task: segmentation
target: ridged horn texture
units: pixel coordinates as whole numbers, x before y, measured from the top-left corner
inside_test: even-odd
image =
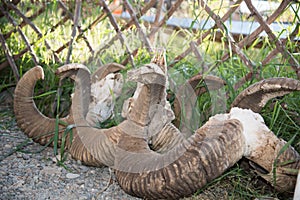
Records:
[[[139,128],[130,129],[120,125],[121,133],[116,149],[115,165],[116,177],[121,187],[128,193],[134,196],[150,199],[176,199],[182,197],[189,196],[209,182],[220,175],[240,159],[244,153],[245,140],[242,133],[243,129],[238,120],[224,120],[220,121],[216,120],[210,121],[187,140],[180,136],[180,132],[176,127],[166,124],[162,118],[156,118],[156,114],[149,114],[142,112],[143,116],[154,116],[142,121],[148,123],[141,123],[140,118],[130,117],[131,125]],[[146,66],[137,71],[133,71],[137,76],[132,79],[143,84],[140,94],[134,102],[141,102],[133,105],[129,114],[141,111],[150,111],[150,106],[158,105],[166,100],[166,96],[161,95],[166,83],[163,78],[162,80],[155,79],[162,76],[160,72],[158,77],[153,78],[153,73],[147,73],[147,67],[155,70],[155,65],[150,66]],[[160,154],[149,149],[147,137],[151,136],[154,142],[152,146],[162,152],[164,152]],[[158,124],[159,130],[152,129],[151,125],[154,120],[157,124],[160,120],[163,125]],[[176,136],[176,140],[167,140],[165,136]],[[172,148],[164,147],[165,143],[173,147]],[[161,110],[157,109],[156,112],[160,113]]]
[[[38,80],[44,79],[44,75],[43,68],[39,66],[36,66],[28,71],[20,80],[17,85],[15,90],[14,97],[14,111],[17,123],[23,132],[35,141],[43,145],[48,143],[53,137],[56,124],[56,120],[48,117],[42,114],[37,108],[33,98],[34,90],[35,85]],[[59,120],[68,123],[72,121],[72,117],[68,116]],[[59,125],[59,129],[65,128],[63,125]]]
[[[141,138],[129,136],[125,133],[121,137],[118,145],[115,164],[115,171],[118,182],[124,191],[131,195],[142,198],[149,199],[176,199],[192,195],[200,188],[222,174],[226,170],[238,161],[243,156],[244,138],[242,134],[243,129],[238,120],[234,120],[218,121],[214,120],[207,123],[192,136],[190,138],[164,154],[158,154],[148,149],[147,142]]]
[[[201,128],[197,130],[195,134],[188,139],[181,138],[178,130],[174,127],[166,125],[157,136],[158,141],[164,141],[163,134],[168,134],[176,137],[177,141],[173,139],[165,141],[173,147],[166,150],[159,145],[165,142],[159,142],[151,147],[162,150],[160,154],[149,149],[147,138],[143,135],[136,132],[133,135],[130,130],[123,129],[116,150],[116,158],[114,167],[116,172],[116,177],[120,185],[127,193],[141,198],[152,199],[177,199],[183,197],[189,196],[222,173],[236,162],[243,156],[251,160],[269,172],[273,171],[273,162],[278,163],[276,175],[272,176],[276,178],[276,185],[272,181],[270,174],[262,176],[279,190],[282,191],[288,190],[295,185],[295,177],[289,171],[289,169],[299,169],[299,155],[292,147],[288,147],[286,151],[281,155],[277,154],[282,150],[282,147],[286,144],[279,139],[266,127],[261,116],[249,110],[235,108],[228,114],[223,114],[213,117]],[[145,86],[156,88],[155,84],[147,83]],[[151,132],[149,127],[145,126],[143,132]],[[282,184],[285,182],[290,182],[287,184]],[[149,133],[148,135],[157,135]]]
[[[200,96],[206,92],[210,90],[215,90],[219,89],[226,84],[225,81],[215,76],[209,75],[204,77],[201,75],[196,75],[188,80],[184,85],[180,87],[178,92],[174,101],[174,108],[175,120],[173,120],[174,125],[170,123],[165,126],[160,132],[152,137],[150,141],[150,145],[151,149],[158,153],[164,153],[172,149],[177,145],[183,142],[188,137],[192,134],[191,129],[186,126],[184,122],[191,120],[192,110],[196,101],[197,96]],[[187,107],[184,109],[185,113],[184,115],[185,117],[184,120],[181,116],[182,106]],[[183,97],[184,102],[178,100]],[[193,119],[194,124],[197,120]],[[161,99],[165,99],[162,96]],[[186,105],[182,104],[185,103]],[[176,129],[179,128],[180,130]]]
[[[250,109],[255,112],[259,113],[269,100],[275,97],[283,96],[284,95],[294,91],[300,91],[300,81],[290,78],[269,78],[256,83],[247,88],[238,95],[232,104],[231,107],[235,107],[246,108]]]
[[[130,81],[138,82],[143,85],[138,87],[138,92],[137,97],[133,97],[134,99],[131,106],[132,107],[128,113],[128,119],[137,123],[143,126],[149,124],[151,119],[150,112],[151,108],[155,109],[155,105],[160,105],[163,110],[165,106],[161,98],[165,96],[165,89],[166,79],[165,72],[157,64],[151,63],[142,67],[128,72],[128,76]],[[153,83],[154,87],[149,87],[149,83]]]
[[[56,124],[56,119],[47,117],[40,112],[37,108],[33,99],[34,88],[37,81],[44,78],[44,73],[42,67],[36,66],[24,74],[24,75],[20,80],[17,85],[14,96],[14,110],[18,126],[31,138],[35,141],[43,145],[47,144],[53,137]],[[124,66],[115,63],[111,63],[98,68],[92,76],[92,84],[102,79],[110,73],[115,73],[125,68]],[[62,118],[59,120],[69,124],[73,124],[74,122],[71,110],[69,114],[66,118]],[[59,123],[59,129],[61,130],[59,133],[59,140],[61,137],[65,126]],[[63,78],[69,76],[66,72],[62,77]]]
[[[169,123],[165,125],[160,132],[154,135],[150,138],[149,144],[152,150],[158,153],[165,153],[174,148],[179,144],[186,140],[186,139],[182,133],[171,123]]]
[[[98,129],[90,126],[86,120],[90,99],[90,95],[91,79],[90,71],[83,65],[79,64],[67,64],[57,69],[56,74],[60,76],[72,78],[75,82],[75,90],[73,98],[72,106],[72,110],[74,122],[76,126],[73,130],[73,138],[72,143],[68,145],[69,151],[73,158],[80,160],[84,163],[88,165],[97,166],[112,166],[114,161],[115,149],[114,145],[117,141],[120,133],[116,126],[109,129]]]
[[[258,166],[267,171],[267,174],[262,174],[257,170],[258,174],[273,185],[278,191],[292,191],[296,183],[297,174],[291,172],[296,171],[300,168],[300,157],[297,151],[292,146],[285,147],[286,142],[276,137],[271,131],[267,130],[263,127],[260,127],[259,134],[259,139],[254,140],[255,144],[250,145],[255,147],[251,153],[245,157],[252,161]],[[289,78],[268,78],[270,79],[265,79],[250,86],[240,93],[236,98],[230,107],[248,108],[255,112],[260,112],[262,109],[270,99],[288,94],[295,91],[300,91],[300,81]],[[245,125],[249,124],[249,120],[245,120]],[[242,116],[238,117],[241,121]]]
[[[90,100],[90,83],[91,79],[89,70],[85,66],[78,64],[69,64],[58,68],[57,73],[59,76],[72,78],[75,82],[75,90],[72,105],[72,110],[74,122],[77,126],[73,130],[73,140],[71,145],[68,145],[69,151],[73,158],[80,160],[87,165],[100,166],[104,165],[111,166],[114,164],[115,154],[115,144],[118,143],[120,135],[125,131],[131,130],[131,133],[137,132],[147,138],[147,132],[139,125],[149,121],[148,117],[148,113],[142,112],[146,116],[140,115],[136,119],[131,112],[129,115],[134,119],[138,120],[139,124],[135,124],[130,120],[126,120],[117,126],[107,129],[99,129],[91,127],[86,120],[86,116],[88,111],[88,103]],[[164,74],[158,71],[153,71],[144,71],[138,76],[134,73],[131,75],[132,79],[144,77],[142,80],[147,82],[155,80],[159,83],[164,80]],[[144,109],[142,105],[149,107],[154,102],[160,101],[158,96],[155,98],[146,99],[145,92],[140,92],[138,103],[133,107],[139,109]],[[145,87],[141,90],[149,93],[149,87]],[[155,91],[150,92],[150,93],[154,95]],[[146,104],[142,103],[145,99]],[[144,67],[148,68],[149,66]]]
[[[263,174],[258,172],[259,175],[274,186],[277,191],[283,192],[287,191],[292,192],[295,187],[297,179],[297,170],[300,169],[300,157],[297,151],[293,147],[289,146],[281,154],[281,151],[285,148],[286,142],[273,136],[274,140],[270,138],[267,143],[263,148],[257,150],[252,156],[246,157],[265,169],[269,173]]]

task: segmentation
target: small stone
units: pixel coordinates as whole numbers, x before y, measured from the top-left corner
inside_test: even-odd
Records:
[[[80,168],[81,172],[85,173],[86,172],[90,169],[89,168],[83,165],[81,165]]]
[[[76,162],[78,165],[82,165],[82,162],[80,160],[76,160]]]
[[[54,168],[46,166],[40,171],[40,174],[48,176],[46,175],[56,175],[61,173],[61,169]]]
[[[5,144],[4,147],[10,149],[13,147],[11,144]]]
[[[28,154],[23,154],[22,156],[24,160],[29,160],[30,159],[30,155]]]
[[[57,163],[60,159],[61,161],[61,157],[59,153],[57,156],[52,158],[53,163]]]
[[[66,178],[70,179],[74,179],[79,177],[80,175],[79,174],[67,173],[66,176]]]
[[[16,156],[18,157],[16,158],[22,158],[22,154],[18,152],[17,152]]]
[[[88,199],[88,196],[82,195],[79,197],[79,200],[84,200]]]

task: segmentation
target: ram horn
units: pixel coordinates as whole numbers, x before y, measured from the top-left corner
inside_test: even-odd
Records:
[[[37,108],[33,99],[33,95],[34,89],[36,82],[40,79],[44,79],[44,73],[42,67],[36,66],[24,74],[24,75],[18,83],[15,91],[14,98],[14,110],[16,118],[18,125],[24,132],[26,134],[35,141],[43,145],[48,143],[53,137],[56,124],[56,119],[51,118],[47,117],[40,112]],[[111,63],[98,68],[92,76],[92,84],[95,84],[101,80],[110,73],[114,73],[118,72],[125,67],[116,63]],[[65,123],[59,123],[59,130],[62,130],[67,126],[62,124],[73,124],[74,122],[71,110],[67,117],[66,117],[59,120]],[[61,138],[62,131],[59,132],[59,138]],[[67,76],[67,74],[64,75]]]
[[[145,95],[145,92],[141,92],[139,95],[139,100],[134,104],[134,108],[140,109],[140,113],[128,111],[128,119],[126,119],[117,126],[107,129],[98,129],[90,126],[86,119],[88,111],[88,105],[90,94],[90,78],[88,69],[79,64],[73,64],[71,65],[66,65],[58,68],[56,74],[60,76],[72,78],[75,82],[75,90],[72,105],[73,118],[76,126],[73,130],[73,138],[72,142],[68,147],[69,151],[73,158],[79,160],[88,165],[99,166],[103,165],[110,166],[114,165],[115,151],[115,146],[118,142],[120,136],[123,132],[123,130],[129,130],[133,133],[143,131],[141,124],[149,122],[149,116],[143,115],[144,112],[148,114],[148,110],[144,110],[143,104],[149,107],[150,101]],[[141,72],[145,75],[143,80],[148,82],[154,79],[159,80],[162,76],[164,79],[164,73],[151,71]],[[138,120],[140,124],[133,124],[132,120]],[[149,91],[147,87],[143,87],[142,91]]]
[[[16,119],[18,125],[24,132],[26,134],[35,141],[43,145],[48,143],[53,137],[56,124],[56,120],[48,117],[41,113],[37,108],[33,98],[34,90],[35,85],[37,81],[44,78],[44,73],[42,67],[36,66],[28,71],[20,80],[17,85],[15,90],[14,97],[14,111]],[[70,123],[73,121],[70,115],[66,117],[61,119],[60,120],[66,123]],[[59,129],[64,128],[64,125],[59,124]]]
[[[166,99],[167,94],[165,85],[169,76],[166,76],[167,70],[165,56],[164,52],[157,52],[149,64],[147,64],[143,67],[128,72],[128,79],[138,83],[136,90],[133,96],[123,103],[123,107],[122,116],[143,125],[148,124],[147,117],[151,107],[153,111],[159,111],[151,118],[154,119],[150,124],[151,128],[155,128],[156,131],[152,131],[152,134],[148,136],[148,144],[152,150],[158,153],[165,153],[174,148],[178,144],[182,142],[185,138],[181,132],[171,123],[170,123],[175,117],[170,104]],[[154,77],[161,79],[156,79],[156,84],[151,89],[143,83],[148,83],[154,80]],[[159,74],[162,76],[157,76]]]
[[[119,136],[119,132],[116,126],[109,129],[100,129],[92,127],[88,122],[86,118],[88,112],[89,104],[91,96],[91,78],[89,70],[83,65],[79,64],[68,64],[60,67],[56,70],[56,74],[61,77],[69,77],[75,81],[75,90],[72,101],[71,109],[74,122],[75,126],[72,130],[73,132],[72,142],[67,144],[68,150],[74,159],[82,161],[84,164],[94,166],[112,166],[114,162],[115,143],[117,142]]]
[[[115,167],[114,165],[117,180],[122,189],[129,194],[138,197],[146,199],[177,199],[190,196],[205,185],[222,174],[243,157],[245,144],[242,126],[238,120],[229,120],[221,121],[211,120],[199,129],[189,138],[163,154],[159,154],[149,149],[147,142],[144,138],[132,136],[130,132],[125,132],[121,135],[116,154]]]
[[[235,163],[244,155],[248,158],[259,164],[264,164],[265,169],[270,168],[272,173],[274,161],[278,164],[274,175],[271,173],[264,177],[268,181],[279,191],[286,191],[294,188],[296,176],[290,172],[299,168],[299,155],[292,147],[288,146],[286,152],[281,155],[278,154],[286,143],[277,138],[264,124],[260,115],[249,110],[235,108],[228,114],[222,114],[213,117],[191,137],[164,154],[158,154],[150,150],[145,139],[138,137],[132,136],[130,132],[124,132],[120,138],[116,152],[115,171],[118,182],[124,191],[134,196],[147,199],[176,199],[190,196],[203,186],[222,174],[227,169]],[[276,177],[275,185],[272,177]]]
[[[188,80],[185,84],[181,86],[176,94],[175,99],[173,105],[173,109],[175,118],[172,123],[167,124],[160,132],[152,137],[150,141],[151,145],[150,144],[151,149],[158,153],[165,153],[172,149],[176,146],[184,141],[188,137],[193,133],[190,127],[192,112],[197,97],[200,96],[206,92],[211,90],[215,90],[219,89],[226,84],[223,80],[215,76],[209,75],[204,77],[201,75],[196,75]],[[193,120],[193,124],[199,127],[198,118]],[[185,107],[184,112],[184,119],[182,116],[182,107]],[[185,103],[185,105],[182,104]]]
[[[231,107],[235,107],[246,108],[250,109],[255,112],[259,113],[269,100],[273,98],[285,95],[294,91],[300,91],[300,81],[290,78],[268,78],[270,79],[265,79],[250,86],[240,93],[235,99],[231,105]]]
[[[124,191],[134,196],[149,199],[177,199],[183,197],[190,196],[200,188],[222,174],[226,170],[244,156],[259,164],[265,164],[264,167],[272,166],[274,160],[266,158],[276,158],[278,151],[283,145],[278,143],[279,139],[266,127],[260,115],[248,110],[233,108],[229,114],[221,114],[213,117],[202,127],[196,131],[194,135],[178,144],[163,154],[159,154],[149,149],[148,142],[144,134],[152,135],[150,126],[144,126],[145,130],[140,132],[136,131],[133,133],[129,130],[123,128],[116,149],[116,157],[114,166],[118,182]],[[291,160],[299,160],[299,155],[293,148],[289,147],[287,153],[278,157],[281,164],[286,163]],[[280,172],[276,174],[283,179],[277,179],[279,183],[280,180],[291,181],[291,184],[279,188],[275,185],[277,189],[283,190],[290,189],[291,185],[295,184],[293,176],[288,175],[280,176],[284,173]],[[257,141],[261,141],[269,135],[278,149],[271,151],[271,145],[265,147],[266,143]],[[271,154],[263,157],[266,159],[263,163],[257,158],[258,152],[264,152],[264,148],[269,152]],[[149,91],[156,89],[157,85],[148,83]],[[287,167],[296,168],[299,166],[293,163]],[[175,129],[169,131],[179,131]]]
[[[148,110],[150,112],[152,107],[157,107],[161,109],[152,110],[158,113],[148,113],[148,116],[152,116],[148,122],[141,125],[140,118],[130,118],[130,122],[136,127],[141,127],[133,131],[120,125],[122,134],[121,134],[117,145],[115,163],[114,167],[117,179],[121,187],[128,193],[134,196],[150,199],[177,198],[191,195],[200,188],[220,175],[239,160],[243,156],[245,143],[244,137],[242,133],[243,129],[239,121],[235,120],[210,121],[187,140],[183,139],[181,144],[178,144],[164,153],[158,153],[149,149],[147,138],[164,133],[175,132],[174,134],[170,133],[171,136],[179,133],[178,129],[165,123],[164,117],[168,118],[168,116],[160,116],[164,107],[162,103],[165,101],[160,94],[165,88],[165,82],[161,80],[153,79],[156,82],[145,82],[145,77],[132,79],[136,81],[144,81],[143,91],[149,93],[142,96],[138,96],[135,102],[141,102],[145,101],[145,95],[150,102],[146,104],[138,104],[130,109],[132,114],[148,108],[139,107],[142,106],[149,107]],[[154,123],[160,129],[155,129],[150,125]],[[149,69],[142,68],[141,71]]]
[[[278,191],[292,191],[295,185],[296,175],[292,172],[300,168],[300,158],[298,152],[291,147],[286,145],[286,142],[278,138],[269,131],[265,131],[265,133],[261,135],[259,140],[256,140],[257,145],[260,144],[261,148],[258,148],[249,155],[245,157],[252,161],[252,165],[259,175],[272,184]],[[265,79],[250,86],[240,93],[236,98],[230,107],[248,108],[255,112],[260,112],[262,109],[270,99],[288,94],[295,91],[300,91],[300,81],[290,78],[268,78],[270,79]]]
[[[97,82],[101,80],[109,74],[111,73],[115,73],[125,69],[126,68],[122,65],[117,63],[108,63],[98,68],[92,75],[91,80],[92,84]]]

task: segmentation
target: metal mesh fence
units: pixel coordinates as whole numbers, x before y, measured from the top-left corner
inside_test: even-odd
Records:
[[[272,59],[280,55],[287,60],[299,79],[300,77],[299,61],[295,58],[294,53],[298,51],[299,33],[299,4],[291,0],[286,0],[279,3],[269,1],[257,6],[256,1],[246,0],[228,1],[221,11],[220,1],[206,1],[200,0],[191,2],[180,0],[174,1],[170,0],[132,1],[125,0],[121,1],[107,1],[103,0],[97,1],[37,1],[25,2],[18,0],[9,1],[1,0],[0,15],[2,22],[0,36],[2,51],[0,70],[10,66],[17,80],[20,76],[18,62],[25,55],[29,55],[34,65],[39,65],[39,58],[35,47],[41,45],[46,48],[49,55],[59,64],[72,62],[74,43],[80,41],[80,49],[89,55],[86,62],[90,62],[101,54],[105,49],[109,48],[116,42],[120,42],[123,54],[121,64],[125,65],[130,64],[135,65],[134,59],[143,48],[151,55],[155,50],[153,43],[154,38],[163,26],[173,30],[186,29],[194,34],[188,46],[180,50],[169,62],[169,68],[171,68],[192,53],[200,62],[204,63],[199,47],[206,40],[222,41],[230,51],[221,56],[219,63],[227,60],[235,53],[248,68],[248,73],[233,87],[238,88],[246,81],[258,75],[260,71],[249,55],[245,53],[248,47],[263,48],[263,38],[268,38],[272,48],[260,62],[260,69],[267,65]],[[89,41],[87,35],[97,29],[97,25],[106,20],[112,30],[113,37],[108,38],[105,44],[99,45],[100,41]],[[139,41],[134,48],[127,43],[128,38],[125,32],[133,28],[137,30]],[[60,47],[50,35],[61,29],[69,29],[68,33],[61,35]],[[292,10],[292,16],[287,17],[284,22],[278,24],[278,19],[282,14]],[[23,45],[13,44],[9,41],[12,36],[17,34]],[[273,6],[272,12],[267,13],[261,8],[267,3]],[[37,18],[42,15],[47,17],[46,23],[35,22]],[[203,72],[209,68],[217,67],[218,63],[214,63],[213,66],[201,65]],[[201,15],[206,16],[201,18],[200,14],[196,16],[190,14],[196,9],[200,10]],[[56,9],[55,14],[45,14],[50,9]],[[291,48],[285,44],[291,40],[295,45]],[[30,27],[32,32],[24,32],[24,27]],[[46,26],[48,31],[42,32],[40,26]],[[35,34],[34,39],[29,40],[29,34]],[[59,20],[54,23],[50,19],[54,17]],[[244,21],[241,14],[248,14]],[[85,20],[92,14],[92,20]]]

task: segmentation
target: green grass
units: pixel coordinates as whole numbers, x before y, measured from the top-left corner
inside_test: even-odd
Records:
[[[46,12],[33,21],[46,36],[37,40],[37,34],[28,26],[22,28],[31,42],[38,41],[32,46],[46,75],[45,80],[38,82],[35,91],[35,101],[39,109],[49,117],[56,118],[67,115],[70,107],[70,95],[73,91],[73,83],[67,79],[62,85],[62,93],[58,96],[58,90],[59,78],[54,75],[55,70],[62,64],[55,63],[53,56],[45,46],[45,41],[49,42],[53,50],[57,49],[69,39],[72,30],[71,21],[50,33],[49,27],[59,22],[61,14],[53,11],[57,9],[57,1],[52,1],[47,8]],[[224,41],[220,43],[205,39],[198,49],[204,61],[200,61],[192,53],[169,70],[170,77],[178,86],[197,73],[202,69],[203,62],[211,68],[207,74],[217,75],[227,82],[222,90],[226,92],[226,111],[232,102],[241,91],[257,81],[255,78],[247,82],[236,91],[233,86],[250,71],[243,63],[239,57],[234,54],[226,46]],[[300,92],[296,92],[283,97],[274,99],[268,103],[261,113],[267,124],[278,137],[290,142],[299,152],[300,108],[299,102]],[[215,180],[205,188],[198,192],[226,185],[229,199],[250,199],[267,196],[276,197],[282,197],[262,183],[256,175],[244,169],[239,163],[219,178]],[[279,77],[287,77],[296,78],[295,73],[286,59],[279,54],[267,65],[262,67],[261,62],[274,47],[273,43],[266,38],[263,42],[263,48],[257,49],[252,46],[242,51],[255,63],[255,70],[260,70],[260,78]],[[167,53],[167,60],[170,64],[175,57],[188,47],[190,42],[198,35],[186,30],[171,31],[163,28],[154,42],[154,48],[165,48]],[[111,62],[122,62],[126,57],[125,47],[117,40],[112,46],[94,57],[87,65],[93,72],[98,66]],[[86,31],[85,35],[90,43],[94,45],[95,50],[99,49],[114,36],[114,31],[108,20],[104,19],[91,30]],[[201,126],[212,114],[225,111],[221,108],[216,108],[213,112],[209,109],[217,102],[217,94],[212,91],[198,98],[194,113],[195,117],[201,116]],[[74,41],[71,62],[77,62],[82,63],[88,60],[91,54],[82,38]],[[113,126],[123,121],[120,115],[122,103],[128,96],[131,86],[128,82],[116,106],[115,117],[99,126],[105,128]],[[89,6],[85,4],[86,8],[83,12],[84,17],[81,22],[82,30],[85,30],[88,26],[100,13],[100,6]],[[11,70],[5,68],[5,72],[0,75],[1,84],[0,91],[15,85],[16,81]],[[140,47],[141,41],[137,36],[137,32],[134,28],[124,32],[129,48],[133,50]],[[10,50],[15,54],[25,47],[18,33],[14,33],[7,41]],[[20,69],[21,75],[34,66],[29,54],[27,53],[15,63]],[[145,49],[141,48],[134,60],[135,65],[140,66],[152,60],[149,54]],[[2,17],[0,29],[4,34],[13,28]],[[193,10],[191,17],[207,19],[207,15],[203,15],[203,11]],[[66,60],[68,49],[67,47],[59,56],[62,61]],[[286,46],[292,50],[296,48],[296,44],[288,40]],[[228,52],[232,56],[226,61],[221,63],[220,59]],[[56,143],[55,152],[64,155],[63,145],[60,150]],[[0,53],[0,62],[5,61],[5,55],[1,48]],[[30,6],[29,1],[25,1],[24,12],[26,11],[26,6]],[[299,61],[300,57],[299,53],[294,53],[295,58]],[[38,9],[33,6],[27,15]],[[214,38],[214,32],[209,38]],[[62,156],[61,163],[66,158]],[[127,69],[133,67],[128,64]],[[169,90],[170,95],[175,93]],[[299,16],[295,15],[293,21]],[[68,129],[64,135],[69,134]],[[286,197],[291,199],[291,194]],[[221,8],[218,12],[224,12]],[[142,28],[148,31],[147,27]]]

